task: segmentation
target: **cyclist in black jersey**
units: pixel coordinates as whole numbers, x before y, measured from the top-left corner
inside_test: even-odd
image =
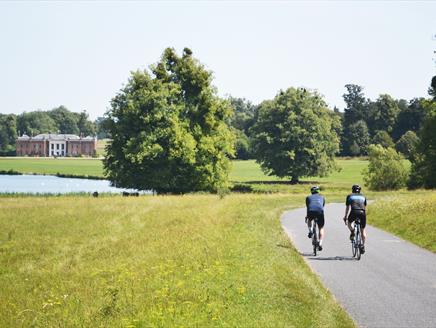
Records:
[[[344,219],[345,224],[347,224],[350,231],[351,232],[350,237],[351,241],[354,237],[354,230],[353,223],[356,218],[360,218],[362,234],[362,240],[363,244],[361,250],[362,255],[365,251],[364,245],[366,238],[366,229],[365,231],[366,223],[366,211],[367,201],[365,196],[361,192],[361,187],[358,185],[352,185],[352,193],[347,196],[346,201],[346,207]]]
[[[308,238],[312,238],[312,220],[317,219],[319,230],[319,241],[318,248],[320,252],[322,249],[322,243],[324,235],[324,212],[325,200],[324,196],[320,195],[320,188],[317,186],[313,186],[311,189],[311,195],[306,197],[306,204],[307,210],[306,221],[309,229]]]

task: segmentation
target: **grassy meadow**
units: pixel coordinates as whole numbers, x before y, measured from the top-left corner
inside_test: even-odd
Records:
[[[436,252],[436,192],[420,190],[411,192],[388,196],[383,198],[371,205],[368,214],[368,222],[373,225],[414,243],[433,252]]]
[[[14,170],[23,173],[30,173],[54,175],[58,173],[85,176],[90,176],[103,177],[103,167],[101,159],[87,158],[46,158],[22,157],[13,158],[15,157],[1,158],[0,156],[0,171]]]
[[[180,326],[309,327],[353,327],[354,324],[312,272],[284,234],[279,221],[280,214],[287,209],[304,206],[304,200],[312,183],[320,184],[328,201],[343,201],[353,183],[363,184],[361,173],[368,161],[356,159],[337,159],[341,170],[328,177],[302,179],[302,184],[290,185],[288,181],[265,175],[255,161],[234,161],[230,179],[233,183],[247,185],[253,190],[264,193],[230,194],[221,199],[218,195],[144,196],[132,198],[104,195],[98,198],[68,195],[59,197],[21,196],[0,196],[0,327],[157,327]],[[369,192],[364,188],[365,195],[377,201],[369,206],[368,222],[435,252],[436,192]],[[68,159],[0,158],[0,169],[34,173],[103,176],[101,159]]]
[[[284,327],[354,327],[352,321],[323,286],[285,236],[278,219],[283,210],[300,206],[304,200],[303,195],[265,194],[232,194],[221,199],[215,195],[160,196],[151,197],[123,198],[118,196],[93,198],[72,196],[19,198],[0,198],[0,327],[157,327],[181,326]]]
[[[254,160],[240,161],[232,161],[232,169],[229,177],[232,183],[245,185],[255,192],[290,192],[295,193],[306,192],[311,184],[320,184],[324,190],[333,192],[349,190],[351,185],[355,183],[363,184],[361,173],[362,169],[366,167],[368,162],[360,159],[337,159],[339,171],[333,172],[329,177],[317,178],[312,177],[308,178],[302,178],[302,184],[296,185],[290,185],[289,180],[279,178],[265,175],[258,164]],[[71,175],[103,177],[103,167],[101,159],[83,158],[42,158],[22,157],[20,158],[0,158],[0,171],[14,170],[23,173],[50,174],[66,174]]]

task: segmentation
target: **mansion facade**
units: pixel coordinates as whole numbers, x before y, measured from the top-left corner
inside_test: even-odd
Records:
[[[30,137],[26,135],[17,138],[16,145],[16,155],[21,156],[57,157],[63,157],[68,156],[72,157],[79,156],[93,156],[96,154],[97,138],[88,136],[84,138],[71,134],[40,134],[34,137]]]

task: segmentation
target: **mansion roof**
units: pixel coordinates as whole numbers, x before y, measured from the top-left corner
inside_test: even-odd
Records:
[[[42,140],[57,141],[81,140],[88,141],[93,141],[95,137],[88,136],[84,138],[82,138],[76,135],[72,134],[52,134],[48,133],[50,134],[40,134],[33,137],[24,134],[16,139],[22,141],[28,141],[33,140],[38,141]]]

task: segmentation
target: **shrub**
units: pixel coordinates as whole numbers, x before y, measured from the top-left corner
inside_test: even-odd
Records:
[[[416,148],[419,142],[419,138],[417,136],[415,132],[409,130],[398,140],[395,146],[396,150],[404,155],[407,159],[411,159],[416,150]]]
[[[368,150],[369,156],[369,164],[367,168],[363,170],[364,181],[369,188],[373,190],[392,190],[399,189],[405,186],[409,175],[409,170],[405,166],[403,162],[403,156],[395,151],[393,148],[385,148],[380,145],[370,145]]]

